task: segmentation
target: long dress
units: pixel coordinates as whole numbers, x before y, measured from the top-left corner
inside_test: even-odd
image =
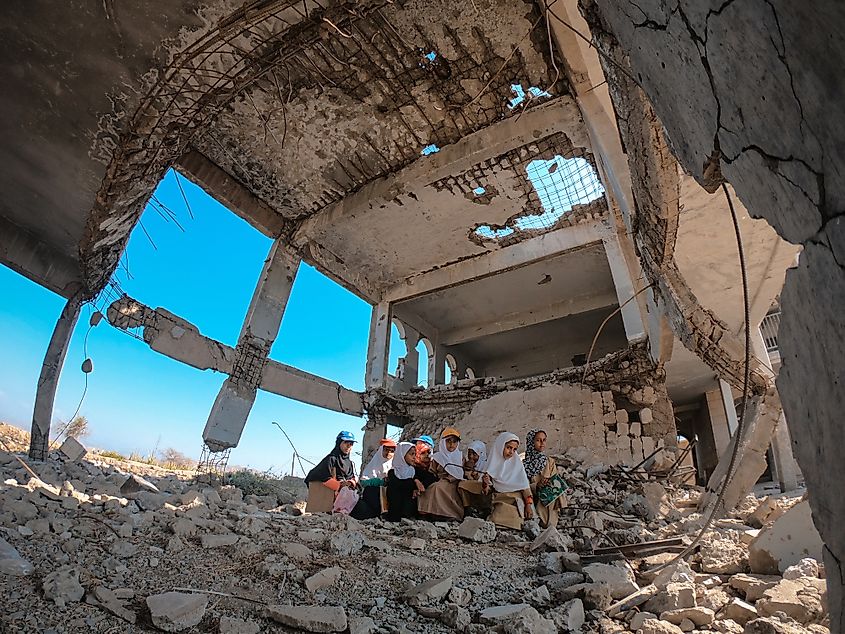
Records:
[[[462,481],[448,473],[444,467],[435,461],[431,462],[430,471],[438,480],[427,487],[424,493],[418,497],[418,512],[440,517],[458,520],[464,520],[464,508],[458,490],[458,485]]]
[[[524,504],[523,499],[531,493],[530,489],[513,492],[494,492],[492,496],[492,511],[488,519],[498,526],[520,530],[523,524],[523,514]]]
[[[568,503],[566,496],[562,495],[555,500],[551,506],[546,506],[541,503],[539,499],[539,482],[545,479],[549,478],[557,473],[555,462],[550,459],[546,461],[546,467],[530,479],[531,490],[539,522],[544,529],[550,525],[556,526],[558,521],[560,509],[565,508]]]
[[[486,496],[482,491],[481,473],[477,471],[465,469],[466,479],[459,482],[457,489],[463,507],[466,514],[466,509],[471,509],[484,516],[490,513],[492,502],[492,494],[487,492]]]
[[[413,478],[403,479],[396,478],[393,468],[388,472],[386,482],[386,495],[388,508],[384,518],[388,521],[399,521],[403,518],[415,519],[418,513],[417,504],[417,498],[412,495],[416,488],[414,479],[419,480],[426,489],[435,482],[435,476],[429,471],[420,467],[415,467],[415,474]]]
[[[355,475],[354,465],[348,455],[340,451],[341,440],[338,439],[333,450],[311,469],[304,480],[308,486],[308,498],[305,511],[311,513],[332,512],[333,505],[339,489],[341,481],[354,479]]]

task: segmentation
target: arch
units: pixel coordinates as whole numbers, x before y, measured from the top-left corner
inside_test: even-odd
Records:
[[[475,379],[476,375],[474,371],[471,367],[467,366],[465,370],[465,378],[470,379]]]
[[[402,379],[404,364],[404,359],[408,352],[407,347],[405,327],[398,319],[392,319],[389,346],[388,368],[395,368],[395,377]]]
[[[430,372],[431,362],[434,356],[434,348],[430,341],[423,336],[418,343],[416,348],[420,356],[419,360],[418,375],[418,384],[429,388],[430,382],[433,378]]]
[[[458,381],[457,362],[451,354],[446,354],[444,362],[445,366],[445,380],[447,384],[454,384]]]

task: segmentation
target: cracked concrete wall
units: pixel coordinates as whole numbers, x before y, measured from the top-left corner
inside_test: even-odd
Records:
[[[688,1],[632,4],[597,0],[603,17],[629,57],[631,67],[665,128],[673,150],[685,169],[711,192],[725,178],[753,216],[765,218],[785,239],[804,247],[798,268],[789,271],[781,298],[783,313],[779,335],[783,365],[777,383],[791,429],[793,449],[807,481],[814,521],[825,543],[832,631],[840,631],[845,615],[845,534],[841,529],[845,516],[845,499],[828,483],[845,481],[845,456],[839,419],[845,406],[843,389],[843,320],[841,308],[845,303],[845,233],[840,219],[845,205],[845,122],[834,105],[843,103],[845,84],[841,79],[845,58],[845,5],[838,2],[791,3],[784,0],[753,0],[718,4]]]

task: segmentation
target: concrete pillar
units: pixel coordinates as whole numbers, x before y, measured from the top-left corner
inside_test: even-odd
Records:
[[[728,418],[728,414],[724,403],[722,390],[718,388],[707,391],[705,394],[705,398],[716,454],[717,456],[721,456],[727,448],[733,435]],[[736,416],[734,409],[734,419]]]
[[[798,479],[799,471],[794,457],[785,414],[782,412],[772,435],[771,446],[774,464],[772,464],[773,479],[778,482],[782,492],[790,491],[798,488]],[[767,368],[772,369],[771,362],[762,332],[759,327],[752,329],[752,339],[753,353]]]
[[[445,377],[446,359],[446,351],[439,342],[437,336],[432,342],[434,350],[434,354],[429,367],[429,382],[430,386],[437,385],[442,385],[446,383]]]
[[[366,389],[380,388],[384,386],[386,380],[391,328],[391,318],[392,308],[389,302],[381,302],[373,306],[369,332],[365,385]]]
[[[66,303],[58,319],[45,355],[38,383],[32,421],[29,457],[34,460],[46,460],[49,448],[49,439],[55,396],[59,379],[73,331],[78,319],[82,303],[82,292],[77,292]]]
[[[732,438],[738,427],[738,417],[731,386],[723,379],[719,379],[719,388],[722,398],[729,433]]]
[[[639,304],[636,300],[629,301],[635,294],[634,285],[616,234],[607,234],[602,240],[614,283],[619,305],[624,306],[621,310],[622,317],[627,339],[630,342],[642,339],[645,335],[645,329]]]
[[[418,384],[419,380],[420,355],[417,349],[421,336],[419,332],[412,328],[405,326],[405,342],[407,350],[405,357],[405,371],[404,384],[408,390]]]
[[[217,451],[237,446],[256,396],[270,349],[278,333],[300,262],[299,255],[291,251],[277,239],[272,246],[264,265],[246,315],[235,351],[235,358],[230,376],[225,380],[212,406],[203,434],[203,439],[210,449]]]

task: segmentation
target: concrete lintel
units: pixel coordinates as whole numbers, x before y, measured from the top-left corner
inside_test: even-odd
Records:
[[[589,147],[589,138],[579,126],[571,126],[572,114],[580,120],[576,103],[569,96],[561,96],[528,110],[518,117],[509,117],[464,137],[457,142],[427,156],[422,156],[412,164],[394,174],[370,182],[357,191],[330,205],[304,221],[294,235],[294,244],[301,249],[309,242],[310,236],[319,235],[323,226],[332,224],[340,217],[357,214],[395,199],[401,193],[466,170],[479,163],[557,132],[565,132],[577,147]]]
[[[383,301],[395,302],[405,300],[520,267],[558,255],[566,251],[601,241],[607,235],[613,231],[605,221],[594,221],[563,228],[532,238],[468,259],[414,276],[386,290],[382,297]]]
[[[24,229],[0,216],[0,262],[33,281],[66,298],[70,298],[81,285],[82,279],[79,262],[55,249]]]
[[[358,416],[362,416],[364,412],[362,393],[351,390],[335,382],[303,371],[291,366],[270,360],[263,371],[260,389],[302,402],[342,413]]]
[[[635,292],[632,278],[619,242],[618,236],[614,233],[607,233],[603,239],[603,243],[617,295],[627,339],[631,342],[641,340],[645,334],[645,329],[639,305],[635,299]]]
[[[279,236],[285,228],[288,221],[241,183],[199,151],[191,150],[179,158],[174,168],[255,228],[265,234],[274,238]]]
[[[443,345],[452,346],[486,336],[537,324],[567,316],[610,306],[617,302],[617,295],[612,292],[605,292],[600,294],[569,298],[535,311],[519,312],[512,313],[492,322],[476,324],[441,333],[440,340]]]

